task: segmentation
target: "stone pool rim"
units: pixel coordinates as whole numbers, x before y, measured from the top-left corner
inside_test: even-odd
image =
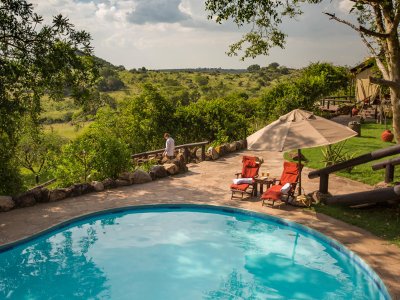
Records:
[[[360,267],[374,283],[377,289],[381,292],[385,299],[392,299],[386,286],[378,275],[362,258],[352,251],[336,240],[316,230],[296,222],[287,220],[282,218],[265,213],[257,212],[246,209],[220,205],[198,204],[172,203],[170,204],[156,204],[134,205],[112,208],[93,212],[74,217],[31,235],[15,241],[6,244],[0,245],[0,254],[4,252],[31,241],[35,239],[50,233],[73,225],[81,221],[95,217],[110,214],[132,211],[133,213],[144,212],[150,212],[159,210],[170,209],[174,211],[181,209],[197,209],[207,211],[205,212],[219,211],[235,215],[242,215],[264,219],[268,219],[280,225],[286,226],[290,228],[294,228],[306,234],[308,234],[336,249],[336,250],[349,257],[350,261]]]

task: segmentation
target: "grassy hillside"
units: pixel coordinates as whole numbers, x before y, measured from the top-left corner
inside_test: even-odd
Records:
[[[163,96],[169,99],[174,103],[179,103],[184,105],[204,99],[209,100],[224,97],[233,94],[240,94],[247,99],[258,98],[266,87],[272,84],[274,80],[283,76],[290,76],[297,71],[283,67],[271,68],[263,68],[256,72],[249,72],[234,70],[204,69],[196,71],[192,70],[166,71],[128,70],[110,65],[104,65],[101,74],[103,74],[102,85],[100,88],[100,97],[104,95],[112,97],[112,101],[115,101],[117,105],[125,98],[135,96],[141,93],[144,85],[151,84],[159,90]],[[45,98],[42,102],[43,113],[41,115],[41,120],[43,124],[67,123],[79,118],[81,110],[68,98],[62,101],[55,101]],[[61,134],[69,138],[75,137],[74,125],[53,125],[56,130],[62,132]],[[101,92],[106,89],[107,91]]]

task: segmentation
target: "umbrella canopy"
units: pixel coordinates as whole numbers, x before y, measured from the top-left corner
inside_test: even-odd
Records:
[[[282,116],[277,120],[251,135],[247,139],[248,149],[253,150],[285,151],[297,149],[308,148],[327,145],[339,142],[357,135],[356,132],[345,126],[318,116],[316,116],[312,113],[301,109],[296,109]]]

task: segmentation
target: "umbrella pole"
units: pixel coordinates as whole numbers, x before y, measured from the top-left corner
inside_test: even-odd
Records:
[[[299,178],[299,193],[297,194],[301,195],[302,194],[301,189],[301,180],[302,182],[301,175],[302,171],[301,166],[301,149],[298,149],[298,162]]]

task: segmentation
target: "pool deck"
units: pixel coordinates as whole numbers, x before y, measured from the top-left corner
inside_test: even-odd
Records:
[[[345,223],[322,214],[285,205],[278,208],[263,207],[258,199],[243,200],[230,200],[229,186],[235,173],[241,171],[241,155],[255,155],[263,157],[265,161],[261,168],[261,172],[269,171],[272,177],[279,178],[282,171],[283,157],[281,153],[261,151],[242,151],[223,157],[216,161],[207,161],[196,164],[190,164],[188,173],[162,179],[149,183],[124,187],[67,199],[59,202],[39,204],[35,206],[26,208],[13,210],[5,213],[0,213],[0,245],[13,242],[44,230],[75,217],[107,209],[137,205],[176,203],[202,204],[230,206],[254,211],[276,216],[308,226],[338,241],[357,254],[372,267],[385,283],[393,299],[400,299],[400,248],[385,241],[360,228]],[[332,175],[330,179],[330,193],[337,194],[369,190],[371,186]],[[303,173],[303,187],[307,193],[318,189],[319,179],[311,180],[306,176],[310,170],[304,168]]]

